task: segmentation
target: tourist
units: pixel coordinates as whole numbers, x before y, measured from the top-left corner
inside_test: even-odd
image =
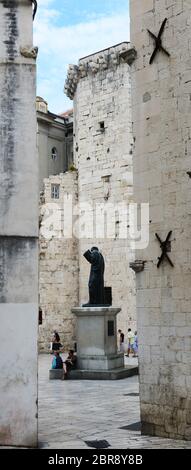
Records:
[[[76,355],[75,355],[73,350],[69,350],[69,353],[67,358],[63,365],[64,369],[64,377],[66,380],[69,371],[72,369],[74,369],[76,366],[77,359]]]
[[[61,349],[63,346],[60,341],[60,337],[58,333],[56,332],[58,331],[54,331],[53,337],[52,340],[50,347],[51,353],[55,351],[61,351]]]
[[[54,351],[54,356],[52,362],[52,369],[63,369],[63,362],[61,356],[60,358],[60,354],[59,351]]]
[[[124,334],[121,329],[118,330],[119,338],[119,350],[120,352],[124,352]]]
[[[134,355],[133,353],[133,357],[137,357],[138,353],[138,342],[137,331],[135,331],[134,336],[133,351]]]
[[[126,356],[129,357],[130,352],[133,352],[134,337],[134,333],[132,331],[130,327],[128,330],[127,336],[128,340],[128,347]]]

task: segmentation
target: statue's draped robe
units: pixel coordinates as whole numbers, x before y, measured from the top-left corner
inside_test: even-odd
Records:
[[[91,263],[91,267],[89,281],[89,304],[94,305],[104,305],[104,267],[105,267],[104,263],[104,259],[101,253],[97,250],[93,250],[93,251],[88,250],[84,253],[84,257],[88,260],[87,261]]]

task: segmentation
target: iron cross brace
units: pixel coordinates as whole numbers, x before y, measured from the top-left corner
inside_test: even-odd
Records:
[[[174,267],[174,265],[169,257],[167,253],[168,247],[168,243],[172,233],[172,231],[170,231],[167,236],[165,241],[163,243],[162,241],[157,233],[155,234],[160,244],[160,245],[162,252],[161,256],[159,257],[158,258],[157,268],[159,268],[160,265],[163,259],[166,258],[171,266]]]
[[[163,47],[161,37],[163,33],[165,27],[166,21],[167,23],[167,18],[165,18],[162,24],[157,37],[151,31],[147,29],[148,32],[153,39],[154,39],[155,43],[155,48],[149,62],[151,65],[156,55],[159,50],[163,51],[167,56],[170,56],[169,52]]]

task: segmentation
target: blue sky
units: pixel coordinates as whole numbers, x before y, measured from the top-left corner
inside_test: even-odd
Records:
[[[49,110],[56,113],[59,113],[72,107],[72,102],[63,93],[64,84],[67,73],[68,64],[78,63],[79,58],[121,42],[129,40],[129,0],[38,0],[38,9],[34,24],[34,45],[39,47],[39,51],[37,65],[37,95],[41,96],[48,101]]]

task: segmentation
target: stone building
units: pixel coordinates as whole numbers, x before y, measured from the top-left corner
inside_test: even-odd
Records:
[[[74,166],[77,171],[76,175],[75,188],[71,188],[71,195],[75,198],[77,192],[81,220],[77,229],[78,233],[73,233],[74,241],[62,240],[57,245],[53,235],[51,244],[55,246],[56,256],[67,257],[68,246],[74,247],[74,262],[69,264],[67,268],[67,281],[69,286],[75,282],[74,290],[78,295],[67,297],[66,304],[63,298],[62,309],[59,304],[58,286],[56,276],[53,289],[55,298],[53,311],[46,305],[50,304],[50,291],[46,285],[47,277],[52,269],[52,262],[49,256],[46,242],[42,238],[40,270],[41,274],[40,304],[42,309],[41,342],[41,348],[47,347],[50,330],[49,325],[53,329],[53,319],[58,320],[60,333],[65,337],[65,326],[61,324],[62,310],[68,319],[71,315],[70,310],[75,302],[80,304],[88,301],[88,280],[90,267],[83,257],[84,251],[94,245],[98,245],[104,255],[106,267],[105,276],[105,284],[108,293],[112,298],[113,305],[121,307],[122,311],[119,315],[118,325],[126,334],[128,327],[136,328],[135,309],[135,287],[134,272],[128,267],[132,257],[129,233],[128,203],[133,202],[132,153],[133,146],[130,86],[130,66],[135,54],[128,43],[123,43],[79,60],[78,66],[70,66],[65,86],[65,90],[68,96],[74,100]],[[68,183],[74,176],[69,173],[45,180],[45,205],[55,182],[60,184],[60,196],[62,201],[62,191],[69,191]],[[75,337],[72,319],[71,328],[71,338]],[[78,266],[76,260],[76,248],[78,252]],[[61,289],[66,289],[63,283]],[[68,325],[66,335],[68,339]],[[42,214],[42,223],[45,218]],[[44,202],[42,207],[44,211]]]
[[[37,339],[38,317],[38,164],[36,144],[36,116],[35,103],[36,91],[35,87],[36,77],[36,68],[35,59],[37,51],[33,46],[32,29],[32,4],[27,0],[8,1],[4,0],[0,2],[0,130],[1,140],[0,163],[1,168],[0,177],[1,186],[0,211],[0,315],[1,322],[0,335],[0,368],[1,372],[0,389],[0,445],[11,446],[31,447],[37,445]]]
[[[191,108],[191,43],[190,39],[191,3],[185,0],[170,0],[166,1],[150,0],[131,0],[131,42],[137,51],[137,58],[132,66],[133,131],[135,139],[134,170],[134,189],[137,202],[148,202],[150,206],[150,240],[147,249],[137,251],[136,258],[145,262],[143,271],[136,275],[137,293],[137,308],[139,343],[140,391],[142,428],[143,433],[174,438],[191,439],[191,267],[191,245],[190,241],[191,229],[191,122],[190,118]],[[159,49],[155,51],[156,42],[152,35],[158,36],[159,30],[162,43],[158,42]]]
[[[130,245],[128,237],[128,217],[126,218],[129,203],[133,201],[132,152],[133,141],[132,136],[130,65],[134,54],[129,43],[122,43],[79,60],[78,66],[70,66],[65,86],[65,92],[69,97],[74,99],[74,163],[78,171],[78,195],[82,213],[84,204],[89,204],[83,222],[85,226],[81,228],[81,235],[79,239],[79,300],[80,304],[88,300],[87,281],[90,267],[83,257],[84,251],[93,245],[98,245],[104,255],[106,268],[105,275],[105,286],[112,289],[112,297],[113,305],[121,307],[122,311],[118,316],[119,325],[126,333],[129,326],[135,327],[135,295],[134,272],[128,267],[131,259]],[[125,225],[124,235],[120,230]]]
[[[44,180],[44,188],[43,201],[41,198],[40,221],[40,233],[39,290],[40,294],[39,303],[40,307],[39,330],[39,347],[41,351],[47,351],[50,345],[50,340],[55,329],[59,332],[61,339],[65,347],[73,348],[75,341],[75,323],[74,318],[71,312],[71,308],[78,305],[79,293],[79,278],[78,241],[73,237],[64,238],[64,229],[63,222],[65,215],[67,225],[68,196],[73,198],[73,205],[77,202],[78,193],[77,184],[77,175],[76,171],[71,171],[51,177]]]
[[[39,160],[39,178],[40,190],[43,190],[43,180],[51,175],[55,175],[67,171],[73,162],[73,120],[70,114],[65,113],[62,115],[57,115],[48,111],[48,105],[46,101],[39,97],[36,98],[37,121],[37,141]]]

